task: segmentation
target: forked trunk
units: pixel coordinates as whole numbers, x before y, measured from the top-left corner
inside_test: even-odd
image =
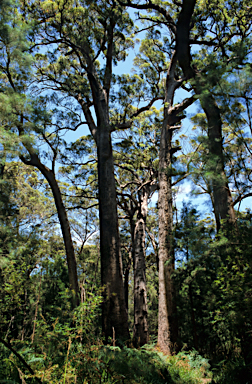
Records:
[[[164,119],[161,131],[159,154],[159,176],[158,174],[159,186],[158,208],[159,216],[159,304],[158,327],[158,345],[162,352],[169,355],[176,345],[177,339],[176,312],[176,306],[174,294],[175,293],[172,278],[172,274],[174,270],[173,232],[173,218],[172,195],[172,154],[177,150],[172,147],[172,135],[175,124],[180,121],[182,117],[177,117],[177,113],[173,106],[173,100],[175,91],[178,86],[175,76],[177,61],[176,52],[174,52],[167,72],[166,85],[165,105],[164,112]]]

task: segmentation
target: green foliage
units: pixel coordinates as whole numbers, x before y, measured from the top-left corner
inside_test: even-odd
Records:
[[[98,325],[100,314],[101,294],[89,294],[85,302],[78,307],[74,313],[71,313],[70,307],[70,294],[66,289],[59,291],[63,287],[58,287],[58,291],[53,292],[50,286],[46,285],[46,278],[45,273],[50,273],[44,270],[42,281],[36,283],[42,285],[40,301],[36,297],[38,310],[34,318],[33,324],[26,324],[25,338],[18,337],[18,339],[11,343],[13,348],[22,356],[35,373],[36,377],[43,379],[45,383],[57,383],[62,382],[71,383],[76,376],[76,372],[81,369],[83,351],[96,341]],[[3,353],[3,358],[0,363],[0,378],[11,379],[18,377],[19,370],[24,373],[25,379],[29,383],[33,382],[30,375],[22,365],[18,358],[5,347],[1,346]],[[43,302],[48,294],[54,295],[49,302]],[[13,332],[6,332],[3,337],[15,336]],[[5,307],[10,308],[9,303],[5,303]],[[33,327],[33,334],[28,333]],[[26,304],[32,308],[31,302]],[[33,299],[30,293],[29,300]],[[17,327],[15,320],[13,325]],[[14,303],[16,309],[18,304]],[[61,282],[61,277],[57,279]],[[65,305],[69,303],[68,307]]]
[[[35,375],[46,383],[88,383],[93,384],[97,383],[112,384],[118,383],[131,384],[198,384],[202,383],[202,379],[210,379],[209,366],[206,360],[195,353],[181,353],[176,356],[168,357],[148,346],[142,348],[138,350],[125,347],[123,348],[99,345],[80,345],[74,337],[74,328],[68,330],[60,325],[53,323],[53,331],[47,333],[50,339],[43,349],[42,354],[40,351],[41,346],[36,345],[36,353],[33,347],[22,346],[19,352],[26,361],[34,370]],[[19,364],[14,355],[10,355],[7,350],[1,347],[4,358],[5,367],[0,366],[0,374],[5,372],[5,379],[9,378],[18,382]],[[24,375],[28,383],[33,383],[31,375],[25,374]],[[58,349],[57,356],[54,352],[53,343],[57,345]],[[62,342],[61,335],[65,338],[66,342]],[[56,335],[52,341],[51,334]],[[48,351],[49,344],[52,348]],[[67,334],[70,335],[67,342]]]
[[[138,350],[124,347],[123,349],[116,347],[102,347],[99,352],[99,359],[101,359],[101,366],[103,366],[103,374],[105,380],[100,382],[109,383],[117,383],[121,382],[126,383],[154,383],[176,383],[180,384],[184,383],[193,384],[200,383],[202,378],[207,371],[209,367],[206,361],[203,359],[194,355],[180,355],[166,358],[163,354],[156,351],[151,347],[146,346],[141,348]]]
[[[157,176],[159,135],[163,119],[163,108],[159,111],[154,106],[139,117],[133,115],[147,102],[164,99],[166,73],[176,41],[172,28],[181,10],[180,3],[155,1],[155,6],[164,6],[174,23],[168,22],[169,34],[164,33],[164,17],[150,11],[140,17],[147,31],[134,61],[134,74],[115,74],[109,73],[109,59],[115,65],[125,60],[129,49],[134,47],[133,30],[138,31],[126,9],[114,1],[92,0],[25,1],[3,0],[0,5],[0,131],[1,138],[0,191],[0,335],[8,340],[45,383],[197,383],[208,374],[208,362],[195,352],[183,352],[169,358],[148,347],[137,349],[102,346],[101,326],[101,301],[99,247],[84,244],[97,229],[97,155],[90,136],[84,136],[68,145],[63,137],[67,130],[73,131],[87,123],[83,118],[92,120],[96,94],[104,91],[110,107],[106,112],[112,131],[126,126],[130,117],[131,129],[125,133],[117,132],[114,148],[119,204],[126,207],[129,195],[137,206],[140,188],[148,182],[154,182]],[[194,208],[184,206],[174,234],[176,269],[174,276],[179,327],[179,344],[187,350],[194,348],[210,358],[216,369],[215,381],[222,383],[248,383],[251,377],[252,357],[251,214],[237,214],[237,232],[224,223],[221,231],[216,235],[210,218],[203,220]],[[203,102],[212,94],[221,114],[224,162],[226,174],[218,174],[218,156],[209,156],[210,141],[207,137],[208,126],[205,114],[199,113],[192,118],[195,128],[200,128],[200,135],[191,141],[193,152],[180,158],[199,190],[212,196],[212,184],[220,185],[228,181],[232,187],[234,203],[239,203],[251,190],[251,66],[248,61],[251,50],[251,0],[196,1],[190,40],[196,39],[191,59],[197,75],[190,85],[200,84],[202,92],[198,97]],[[53,171],[59,168],[64,201],[71,210],[70,222],[75,238],[82,303],[72,314],[64,245],[54,220],[55,211],[48,185],[42,182],[37,173],[9,160],[17,155],[24,155],[26,159],[28,154],[38,154],[47,166],[51,161]],[[147,218],[148,235],[146,264],[148,293],[149,325],[152,340],[156,340],[158,296],[158,225],[155,213]],[[10,351],[1,344],[0,382],[33,383],[34,379]],[[123,270],[128,269],[130,258],[130,226],[121,221]],[[174,156],[172,175],[184,177]],[[177,65],[175,78],[179,87],[181,70]],[[132,323],[132,299],[128,317]],[[91,92],[90,79],[97,80]],[[44,45],[41,50],[36,44]]]
[[[203,378],[208,381],[211,377],[211,373],[209,371],[210,365],[207,359],[199,355],[197,351],[193,350],[190,352],[181,352],[174,356],[173,356],[168,360],[169,364],[169,371],[174,382],[179,384],[186,383],[190,384],[197,383],[201,383]]]
[[[249,384],[251,381],[251,365],[249,370],[244,360],[241,356],[237,356],[236,358],[233,358],[228,361],[224,362],[220,362],[216,368],[216,372],[218,372],[214,375],[215,381],[216,383],[221,384],[237,384],[235,383],[244,384]]]
[[[177,234],[179,249],[177,254],[183,260],[176,270],[174,278],[177,290],[177,303],[181,342],[188,348],[195,347],[201,354],[211,357],[212,362],[217,365],[217,371],[221,370],[221,377],[232,377],[230,361],[237,362],[246,378],[251,374],[251,321],[252,317],[251,306],[251,220],[251,214],[240,215],[237,230],[223,223],[223,231],[214,239],[208,234],[201,221],[197,221],[198,216],[196,210],[185,208],[179,228],[183,227],[182,232]],[[222,361],[226,371],[222,373],[222,367],[218,365],[218,361]]]

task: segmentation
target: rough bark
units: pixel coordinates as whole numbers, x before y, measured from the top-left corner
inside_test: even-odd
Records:
[[[159,198],[158,202],[159,220],[159,307],[158,330],[158,343],[159,347],[164,353],[169,354],[178,347],[177,341],[178,337],[177,315],[176,306],[175,292],[172,280],[172,275],[174,268],[173,231],[172,182],[172,155],[180,148],[173,148],[172,143],[173,130],[178,128],[174,125],[180,122],[184,115],[178,117],[178,113],[182,111],[194,102],[193,97],[186,99],[181,103],[173,107],[173,101],[175,90],[181,85],[180,81],[175,80],[175,76],[177,61],[176,51],[174,53],[167,73],[164,115],[164,119],[161,131],[159,155]]]
[[[102,307],[103,317],[102,327],[106,342],[109,336],[112,337],[114,327],[116,339],[128,340],[129,336],[126,305],[125,306],[123,279],[121,254],[120,249],[120,242],[118,224],[118,220],[114,171],[110,129],[104,125],[99,127],[97,135],[98,173],[99,197],[100,238],[101,264],[101,283],[104,288],[103,295],[104,299]]]
[[[172,147],[172,127],[176,120],[172,109],[174,95],[175,91],[178,86],[175,76],[176,63],[177,63],[176,55],[174,54],[171,61],[170,66],[167,73],[164,118],[161,133],[159,155],[159,196],[158,200],[159,218],[159,304],[158,327],[158,344],[160,349],[166,354],[170,354],[177,339],[176,314],[176,309],[174,297],[174,289],[171,276],[174,269],[174,256],[172,240],[173,233],[172,188],[172,171],[171,173],[173,148]]]
[[[172,202],[172,183],[171,179],[172,157],[174,150],[172,147],[172,135],[174,124],[178,123],[181,119],[177,115],[179,111],[182,111],[194,101],[188,99],[183,102],[177,107],[173,107],[173,100],[176,89],[181,85],[182,81],[192,77],[192,71],[190,67],[190,48],[189,41],[190,23],[196,0],[183,1],[176,28],[172,29],[176,39],[176,47],[167,73],[165,98],[164,119],[161,134],[159,156],[159,199],[158,203],[159,209],[159,307],[158,330],[158,344],[160,349],[165,353],[170,354],[173,348],[176,349],[177,345],[178,329],[177,324],[176,313],[175,292],[171,276],[174,269],[174,254],[172,240],[173,221]],[[183,65],[185,78],[177,82],[175,73],[177,62],[183,62]]]
[[[115,336],[117,340],[125,340],[129,339],[129,335],[126,304],[125,303],[120,242],[118,223],[117,202],[114,171],[114,165],[111,138],[112,127],[109,120],[109,94],[111,83],[112,73],[113,43],[113,31],[115,23],[112,17],[108,31],[108,42],[106,58],[106,67],[103,85],[97,73],[94,62],[91,56],[89,47],[84,48],[83,53],[87,65],[82,68],[86,71],[92,95],[92,104],[94,108],[97,122],[94,121],[89,105],[90,103],[83,100],[80,93],[76,98],[81,106],[91,133],[96,143],[97,148],[98,170],[99,215],[100,229],[101,278],[101,282],[103,287],[102,322],[102,328],[106,343],[109,337]]]
[[[183,117],[178,117],[177,114],[182,111],[193,102],[192,99],[181,103],[178,108],[172,107],[175,90],[185,81],[194,76],[194,72],[191,67],[190,42],[189,37],[191,20],[195,5],[196,0],[184,0],[177,24],[173,20],[168,12],[161,5],[157,5],[152,2],[144,4],[132,4],[131,1],[126,2],[128,6],[138,9],[153,9],[162,15],[166,19],[167,25],[171,33],[175,36],[176,42],[175,50],[167,73],[164,110],[164,119],[161,131],[160,147],[159,152],[159,259],[159,307],[158,330],[158,344],[160,349],[165,353],[171,354],[172,344],[176,343],[177,336],[176,315],[176,308],[174,296],[174,289],[171,277],[174,267],[174,256],[172,244],[172,228],[173,224],[172,205],[172,195],[171,170],[173,149],[171,143],[174,124],[178,123]],[[176,64],[178,60],[184,74],[184,78],[177,81],[175,74]]]
[[[222,124],[220,111],[212,95],[210,94],[201,98],[201,105],[207,117],[208,125],[209,155],[210,162],[213,164],[210,168],[211,173],[215,175],[212,179],[212,187],[217,230],[220,230],[220,219],[228,219],[229,223],[235,224],[235,214],[232,202],[231,193],[226,178],[223,151]],[[195,78],[193,87],[196,94],[202,94],[203,88],[201,77],[196,68],[191,65],[192,60],[190,52],[190,22],[193,12],[195,4],[195,0],[188,0],[183,2],[182,10],[179,16],[177,28],[176,44],[176,48],[179,64],[182,69],[186,79]]]
[[[225,172],[225,168],[223,152],[222,124],[220,111],[214,99],[211,95],[207,95],[201,102],[202,107],[206,115],[208,124],[208,138],[209,160],[209,169],[212,175],[211,182],[211,187],[213,195],[213,203],[216,221],[217,232],[219,231],[221,224],[221,220],[228,220],[228,223],[235,224],[236,220],[235,213],[233,206],[232,198]]]
[[[176,335],[173,318],[174,314],[174,303],[173,299],[174,293],[174,289],[171,277],[174,269],[174,262],[172,238],[173,223],[172,200],[172,193],[171,176],[169,172],[171,165],[171,131],[168,129],[163,127],[161,136],[159,162],[159,197],[158,201],[159,213],[159,304],[158,327],[158,343],[159,347],[164,353],[169,354],[171,353],[172,345],[176,340]]]
[[[149,338],[147,314],[147,297],[146,276],[145,253],[145,242],[146,222],[148,206],[148,196],[149,198],[148,188],[144,188],[139,192],[139,200],[140,202],[137,213],[137,218],[135,223],[133,255],[134,273],[134,329],[133,333],[134,345],[138,347],[147,343]]]

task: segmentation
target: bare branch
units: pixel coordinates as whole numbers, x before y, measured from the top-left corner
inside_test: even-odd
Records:
[[[196,101],[197,97],[198,96],[194,95],[190,97],[185,99],[179,104],[177,104],[170,109],[170,113],[176,115],[181,112],[185,110],[185,109],[191,105]]]
[[[126,2],[125,3],[119,0],[118,0],[119,4],[123,6],[128,6],[135,9],[144,10],[152,9],[159,12],[159,13],[163,15],[167,22],[170,30],[171,30],[175,35],[177,30],[174,21],[170,15],[169,12],[166,11],[166,9],[157,4],[152,3],[152,1],[150,0],[148,0],[147,4],[135,4],[130,1],[132,0],[129,0]]]
[[[154,103],[158,100],[163,100],[163,97],[159,97],[161,96],[157,97],[156,97],[151,100],[146,106],[142,107],[132,114],[131,117],[132,118],[136,117],[142,113],[149,110]]]
[[[67,211],[78,209],[86,210],[96,207],[98,207],[99,204],[97,203],[95,203],[87,207],[85,207],[81,205],[79,205],[71,207],[66,208]]]
[[[232,206],[234,206],[238,203],[242,201],[244,199],[250,197],[252,197],[252,193],[248,193],[244,195],[240,195],[240,196],[236,198],[236,200],[232,202]]]

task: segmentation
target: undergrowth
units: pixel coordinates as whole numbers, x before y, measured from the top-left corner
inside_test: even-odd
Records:
[[[22,383],[31,384],[40,382],[51,384],[96,384],[100,383],[113,384],[194,384],[203,383],[202,379],[206,377],[210,377],[209,366],[206,360],[201,357],[194,352],[190,353],[180,353],[175,356],[167,357],[153,348],[153,346],[145,346],[139,349],[135,349],[126,347],[121,348],[98,344],[90,345],[83,345],[78,341],[74,340],[69,337],[64,353],[59,344],[58,354],[53,347],[47,351],[23,344],[16,345],[16,349],[19,349],[19,353],[34,371],[34,375],[30,374],[20,362],[16,356],[2,345],[0,353],[3,357],[0,363],[0,383]]]
[[[103,345],[100,335],[96,333],[99,307],[101,297],[93,299],[88,303],[84,303],[61,325],[59,318],[45,318],[41,313],[37,320],[34,335],[22,341],[17,339],[6,342],[6,338],[0,340],[0,384],[33,384],[37,383],[50,384],[128,384],[205,384],[213,382],[208,360],[199,355],[195,350],[188,352],[183,351],[175,355],[167,357],[157,350],[154,344],[137,349],[126,347]],[[222,363],[215,372],[213,384],[252,384],[248,371],[251,372],[240,357],[235,361]]]

